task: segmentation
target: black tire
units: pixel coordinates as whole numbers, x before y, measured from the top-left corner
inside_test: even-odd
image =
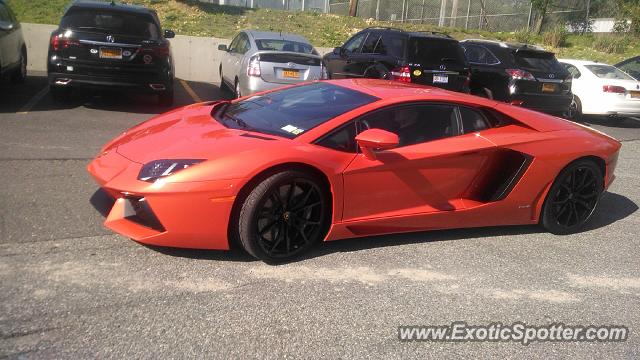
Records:
[[[492,91],[486,88],[477,88],[472,90],[471,89],[471,94],[477,96],[482,97],[488,99],[493,99],[493,96]]]
[[[581,102],[578,96],[574,95],[571,103],[569,108],[563,115],[563,117],[569,120],[578,121],[579,121],[582,115],[582,107]]]
[[[174,102],[174,92],[172,91],[169,91],[158,94],[158,104],[161,106],[172,106]]]
[[[561,235],[574,233],[584,226],[594,213],[604,188],[604,182],[603,175],[598,165],[593,160],[583,159],[574,162],[561,171],[548,192],[541,214],[541,223],[545,229],[554,234]]]
[[[15,84],[21,84],[25,82],[27,77],[27,67],[28,61],[26,49],[23,48],[21,51],[20,65],[19,66],[15,71],[12,77],[12,82]]]
[[[234,89],[234,93],[236,98],[241,98],[243,95],[241,93],[239,81],[237,78],[235,81]]]
[[[365,71],[364,76],[366,78],[378,79],[382,79],[386,80],[390,79],[391,75],[390,71],[384,66],[380,64],[375,64],[377,65],[372,66]]]
[[[66,88],[54,86],[50,86],[50,90],[49,90],[54,101],[59,102],[66,102],[70,101],[71,97],[71,90],[70,88]]]
[[[277,173],[260,182],[249,194],[242,203],[237,224],[237,233],[241,244],[247,253],[268,263],[278,263],[291,260],[306,251],[318,242],[322,240],[327,233],[330,221],[330,200],[328,191],[316,178],[304,172],[291,170]]]

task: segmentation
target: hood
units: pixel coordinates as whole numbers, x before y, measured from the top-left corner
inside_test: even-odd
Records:
[[[258,151],[267,147],[273,148],[275,144],[288,145],[292,140],[241,130],[227,128],[211,117],[210,112],[213,107],[202,104],[197,104],[158,116],[125,132],[105,147],[104,151],[115,148],[118,153],[132,161],[142,164],[161,159],[201,159],[212,160],[249,151]]]

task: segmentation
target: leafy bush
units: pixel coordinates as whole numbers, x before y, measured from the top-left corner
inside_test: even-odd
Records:
[[[543,38],[543,43],[548,46],[550,46],[554,48],[558,48],[564,46],[567,38],[568,32],[564,25],[556,25],[542,34]]]
[[[624,35],[601,35],[595,37],[593,44],[593,48],[597,50],[602,52],[609,53],[621,54],[625,52],[630,42],[628,37]]]
[[[529,44],[533,42],[533,33],[525,29],[521,29],[513,33],[513,39],[517,42],[527,44]]]

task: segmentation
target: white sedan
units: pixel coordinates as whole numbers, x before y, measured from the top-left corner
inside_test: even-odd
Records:
[[[624,116],[640,116],[640,82],[614,66],[590,61],[563,59],[558,60],[572,74],[572,91],[574,98],[569,111],[565,114],[567,118],[574,119],[582,114],[595,115]]]

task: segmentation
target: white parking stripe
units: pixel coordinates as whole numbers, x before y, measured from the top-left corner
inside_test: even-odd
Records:
[[[46,86],[40,91],[23,106],[17,113],[18,114],[26,114],[45,96],[46,96],[49,90],[49,86]]]

